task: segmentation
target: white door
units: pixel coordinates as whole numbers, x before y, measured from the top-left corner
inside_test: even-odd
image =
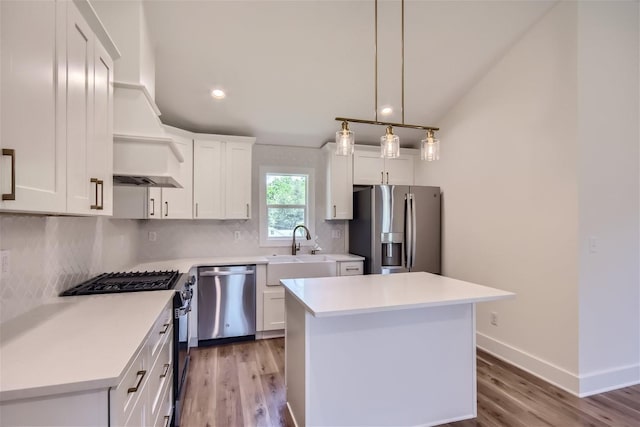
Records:
[[[99,180],[99,209],[96,213],[103,215],[112,215],[113,209],[113,79],[113,61],[101,44],[96,41],[95,46],[94,69],[94,80],[93,103],[94,108],[93,121],[93,140],[89,140],[90,168],[91,174]]]
[[[183,186],[183,188],[162,188],[162,219],[193,219],[192,207],[193,193],[192,194],[193,184],[193,141],[190,139],[171,134],[172,138],[181,151],[184,158],[184,162],[180,164],[180,170],[178,180]]]
[[[227,142],[225,149],[225,218],[230,219],[249,219],[251,208],[251,177],[252,147],[252,143],[232,142]]]
[[[385,159],[385,184],[396,185],[414,185],[414,156],[402,154],[400,157],[392,159]]]
[[[66,209],[66,163],[64,114],[56,114],[56,104],[60,101],[59,109],[64,112],[64,96],[56,97],[57,93],[64,94],[66,81],[64,73],[57,73],[57,66],[64,67],[64,38],[65,28],[56,27],[56,14],[63,14],[68,2],[36,1],[0,1],[0,52],[1,58],[0,81],[0,144],[2,157],[0,163],[0,210],[63,213]]]
[[[384,161],[380,156],[379,151],[359,150],[357,149],[354,154],[353,161],[353,185],[379,185],[384,183]]]
[[[194,145],[193,184],[194,219],[222,219],[224,214],[222,192],[221,174],[222,160],[222,141],[195,140]]]
[[[92,93],[93,83],[93,62],[94,58],[92,34],[88,26],[74,5],[69,2],[67,17],[67,133],[67,213],[85,214],[96,211],[100,205],[100,192],[99,177],[92,175],[91,166],[91,158],[93,118]]]
[[[327,210],[326,219],[330,220],[335,219],[353,219],[353,201],[352,197],[353,189],[353,169],[352,171],[353,160],[352,156],[338,156],[331,150],[327,155]]]

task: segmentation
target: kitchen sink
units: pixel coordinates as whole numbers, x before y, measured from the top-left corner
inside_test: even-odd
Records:
[[[276,255],[265,257],[268,259],[267,272],[267,286],[274,286],[280,285],[280,279],[297,278],[329,277],[336,275],[336,262],[323,255]]]

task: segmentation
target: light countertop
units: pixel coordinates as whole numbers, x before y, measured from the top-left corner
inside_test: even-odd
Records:
[[[321,278],[291,279],[280,280],[288,292],[294,296],[314,317],[335,316],[448,305],[474,303],[514,297],[513,293],[472,283],[424,272],[413,272],[383,275],[345,276]]]
[[[182,273],[188,273],[191,268],[203,266],[238,265],[253,264],[267,264],[269,259],[265,256],[236,256],[232,257],[214,257],[192,258],[175,259],[149,262],[139,264],[132,267],[129,271],[178,270]],[[338,262],[363,260],[364,258],[356,255],[346,254],[322,254],[326,259]]]
[[[0,401],[19,399],[54,394],[99,389],[118,385],[125,370],[164,308],[171,300],[175,291],[157,291],[54,298],[50,304],[44,304],[31,311],[0,325]]]

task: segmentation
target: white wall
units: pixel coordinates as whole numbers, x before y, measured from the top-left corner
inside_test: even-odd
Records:
[[[514,291],[519,295],[512,301],[481,305],[478,310],[478,345],[576,394],[583,395],[640,381],[639,226],[638,189],[638,2],[562,2],[554,7],[462,98],[441,123],[442,161],[426,170],[429,183],[443,188],[443,274]],[[589,252],[589,236],[597,237],[596,253]],[[498,326],[490,325],[490,312],[498,313]]]
[[[139,241],[140,248],[139,257],[141,262],[152,260],[189,257],[283,254],[290,253],[290,247],[259,247],[259,166],[291,166],[315,169],[315,233],[319,237],[318,241],[324,253],[345,253],[345,221],[324,221],[326,190],[326,176],[321,149],[263,145],[257,144],[253,146],[252,163],[252,220],[145,220],[141,221]],[[151,231],[156,232],[156,241],[149,241],[148,236]],[[241,239],[236,241],[234,237],[234,231],[240,231]],[[331,238],[334,230],[339,232],[341,238]]]
[[[639,137],[639,88],[640,70],[639,63],[638,2],[579,2],[578,13],[578,139],[580,144],[579,159],[579,315],[580,322],[579,361],[581,380],[580,393],[588,394],[606,390],[613,385],[640,382],[640,277],[638,272],[640,252],[640,214],[638,193],[640,188]],[[590,248],[590,239],[595,239],[596,248]]]
[[[57,295],[61,292],[97,274],[107,271],[116,271],[131,267],[135,263],[137,252],[137,223],[131,220],[114,220],[103,218],[54,217],[0,214],[0,250],[10,252],[9,272],[0,275],[0,323],[23,313]]]

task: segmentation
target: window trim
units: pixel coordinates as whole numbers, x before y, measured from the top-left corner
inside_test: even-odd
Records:
[[[306,224],[313,239],[307,240],[303,238],[296,240],[303,246],[313,246],[315,237],[315,170],[312,168],[281,166],[260,166],[259,170],[260,174],[259,185],[259,223],[260,247],[284,247],[292,245],[292,238],[270,238],[268,235],[268,225],[266,195],[266,178],[267,174],[278,174],[307,175],[307,224]]]

